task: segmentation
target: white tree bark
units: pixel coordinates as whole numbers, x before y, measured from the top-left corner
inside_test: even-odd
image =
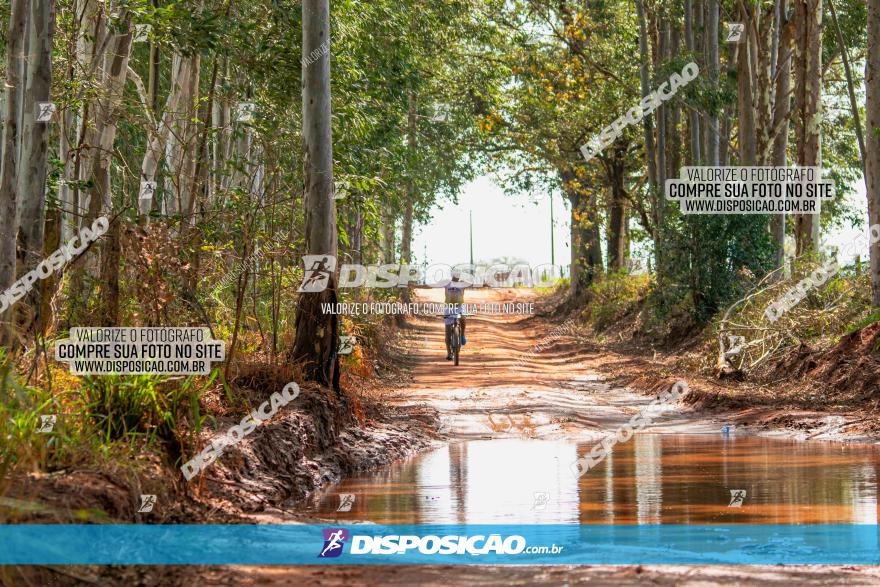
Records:
[[[176,154],[179,135],[174,132],[180,129],[179,120],[186,110],[184,106],[190,84],[192,60],[175,54],[172,60],[172,70],[171,87],[164,106],[158,129],[154,129],[141,166],[141,182],[155,182],[163,153],[169,153]],[[139,214],[144,215],[149,214],[153,200],[139,200]],[[175,199],[174,190],[166,190],[166,199]],[[172,203],[171,210],[176,211],[178,207]],[[173,165],[169,164],[171,171],[175,169]],[[167,212],[167,208],[163,206],[163,211]]]
[[[795,130],[797,141],[797,165],[802,166],[821,166],[821,137],[820,133],[822,72],[821,63],[822,0],[795,0],[795,74],[796,78],[795,99]],[[797,256],[811,250],[819,250],[819,215],[799,215],[795,216],[795,232],[797,243]]]
[[[775,81],[774,92],[773,129],[769,137],[772,143],[772,151],[771,166],[785,166],[787,162],[788,139],[791,113],[790,104],[791,58],[793,26],[788,15],[788,0],[776,0],[776,16],[775,47],[776,52],[774,77]],[[773,215],[771,222],[771,231],[775,245],[775,267],[780,268],[785,261],[784,251],[786,214]],[[778,274],[782,278],[783,272]]]
[[[705,39],[706,43],[709,77],[714,89],[718,88],[720,64],[719,57],[719,38],[718,34],[719,16],[719,0],[707,0],[707,6]],[[708,118],[708,141],[706,157],[708,165],[716,166],[720,165],[720,142],[719,121],[717,113],[711,113]]]
[[[50,102],[50,95],[52,79],[52,50],[54,22],[54,0],[32,1],[29,26],[30,44],[30,62],[27,72],[27,83],[23,108],[25,112],[22,137],[22,158],[18,184],[21,198],[21,221],[18,238],[23,258],[22,271],[26,272],[35,267],[43,258],[44,209],[46,198],[46,187],[49,123],[36,121],[36,105],[41,102]]]
[[[868,0],[868,36],[865,78],[867,127],[865,135],[866,143],[866,177],[869,226],[880,225],[880,0]],[[880,308],[880,240],[870,245],[870,271],[872,287],[872,305],[876,308]]]
[[[304,175],[305,247],[308,254],[337,256],[336,211],[334,197],[331,113],[330,51],[320,51],[321,45],[330,43],[330,13],[329,0],[314,0],[302,3],[303,55],[310,55],[317,50],[319,56],[312,64],[302,63],[302,90]],[[327,286],[322,292],[301,294],[297,309],[295,342],[290,354],[291,360],[303,363],[306,378],[333,385],[334,389],[339,390],[338,358],[336,352],[338,341],[338,320],[334,314],[323,314],[320,303],[336,303],[336,273],[330,271]]]
[[[12,0],[7,41],[8,58],[6,72],[6,109],[3,130],[3,155],[0,164],[0,292],[4,291],[16,280],[16,238],[18,226],[16,222],[20,199],[17,182],[19,170],[18,147],[21,115],[23,110],[22,93],[21,64],[24,60],[24,53],[28,0]],[[0,337],[0,344],[9,342],[7,317],[11,315],[7,312],[0,312],[0,318],[4,322]]]

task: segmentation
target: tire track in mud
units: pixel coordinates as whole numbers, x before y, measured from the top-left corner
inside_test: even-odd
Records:
[[[652,398],[606,383],[591,366],[595,360],[590,351],[588,341],[571,334],[559,332],[559,326],[534,317],[497,314],[469,317],[466,329],[467,343],[462,350],[460,365],[456,367],[445,359],[444,328],[440,317],[418,316],[407,323],[412,384],[388,399],[400,405],[423,404],[437,410],[441,420],[441,432],[452,440],[522,437],[530,438],[579,440],[600,435],[624,423]],[[501,304],[533,302],[538,296],[530,289],[484,289],[466,289],[466,304],[496,303]],[[442,303],[443,290],[417,290],[418,302]]]

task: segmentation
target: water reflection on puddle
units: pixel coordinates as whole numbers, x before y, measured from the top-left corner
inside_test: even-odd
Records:
[[[878,450],[875,446],[697,435],[663,435],[641,434],[624,444],[618,444],[604,462],[577,480],[568,467],[591,450],[594,444],[530,440],[486,440],[451,444],[377,473],[351,478],[322,495],[314,511],[341,521],[358,520],[378,523],[461,524],[615,523],[619,524],[694,523],[877,523]],[[337,512],[340,494],[354,494],[355,500],[349,512]],[[730,507],[732,489],[746,491],[741,507]]]

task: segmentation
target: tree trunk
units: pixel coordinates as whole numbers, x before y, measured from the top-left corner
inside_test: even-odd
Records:
[[[54,26],[54,0],[32,1],[29,28],[31,62],[27,71],[27,84],[24,101],[25,111],[22,138],[22,157],[18,184],[21,201],[21,221],[18,235],[20,274],[23,275],[33,269],[42,261],[44,253],[44,241],[47,163],[49,131],[49,122],[38,122],[34,112],[27,112],[28,106],[43,102],[49,102],[52,79],[52,54]],[[25,298],[27,306],[33,313],[32,320],[25,324],[25,332],[40,333],[40,286],[35,286]]]
[[[561,174],[563,182],[563,189],[571,205],[571,254],[570,299],[577,300],[584,294],[586,290],[602,272],[602,257],[595,194],[587,198],[580,187],[576,187],[575,174],[569,170],[564,170]]]
[[[20,130],[20,122],[23,109],[23,98],[21,68],[24,57],[28,0],[12,0],[7,40],[6,97],[6,107],[3,132],[2,163],[0,163],[0,293],[9,288],[16,279],[16,243],[18,211],[21,197],[18,191],[19,156],[18,149]],[[0,312],[0,321],[2,325],[0,332],[0,344],[7,345],[12,343],[9,318],[12,314],[5,307]]]
[[[689,107],[688,112],[690,147],[690,164],[696,166],[700,165],[701,158],[700,141],[700,120],[699,113],[695,110]],[[689,53],[694,54],[695,50],[694,15],[693,0],[685,0],[685,40],[687,49]]]
[[[59,204],[61,208],[61,217],[59,229],[59,237],[62,242],[67,242],[73,235],[77,221],[74,215],[75,207],[72,190],[69,183],[75,179],[74,170],[74,159],[71,153],[71,134],[76,125],[76,116],[73,108],[66,108],[62,116],[61,129],[59,136],[59,157],[63,167],[62,181],[59,182]]]
[[[609,272],[619,271],[625,267],[627,255],[627,232],[626,195],[624,183],[625,179],[625,163],[618,155],[624,155],[616,150],[614,152],[615,157],[609,161],[606,167],[607,180],[611,193],[608,215],[607,247]]]
[[[797,165],[802,167],[821,166],[821,140],[820,133],[821,103],[820,98],[822,78],[821,53],[822,0],[795,0],[795,76],[796,80],[795,99],[795,130],[797,146]],[[801,255],[811,250],[817,250],[819,245],[819,215],[796,214],[795,218],[796,254]]]
[[[738,47],[737,56],[737,84],[739,125],[738,134],[740,166],[754,166],[756,162],[757,141],[755,115],[755,107],[752,82],[753,75],[750,54],[753,48],[751,41],[751,28],[754,24],[751,11],[740,4],[740,21],[745,25],[744,42]]]
[[[709,77],[713,89],[717,91],[718,87],[720,66],[719,59],[719,39],[718,35],[719,13],[718,0],[707,0],[707,6],[705,38]],[[716,166],[720,165],[720,139],[718,115],[714,112],[709,114],[708,120],[707,153],[707,165]]]
[[[773,120],[773,127],[770,138],[772,142],[772,157],[771,164],[775,166],[785,166],[787,162],[788,137],[791,112],[790,83],[792,58],[793,24],[787,16],[787,0],[777,0],[776,9],[777,13],[776,22],[778,40],[776,63]],[[785,260],[784,253],[786,214],[777,214],[771,220],[771,232],[775,246],[775,267],[782,267]]]
[[[160,46],[157,41],[151,40],[150,44],[149,63],[148,89],[149,105],[154,117],[158,117],[160,71],[161,59]],[[152,0],[152,5],[155,9],[160,7],[160,0]]]
[[[412,260],[411,255],[413,224],[414,204],[416,197],[416,161],[418,144],[417,133],[417,97],[410,91],[408,99],[407,147],[408,151],[408,178],[406,186],[401,245],[401,263],[408,263]]]
[[[390,264],[395,262],[396,236],[396,220],[394,211],[387,207],[382,210],[382,223],[383,227],[381,243],[382,259],[383,263]]]
[[[110,169],[114,155],[113,150],[127,73],[132,40],[131,20],[129,16],[123,24],[121,33],[107,33],[114,35],[103,58],[103,65],[98,72],[106,94],[95,106],[94,128],[87,132],[86,141],[89,146],[89,156],[83,161],[89,164],[81,169],[90,183],[83,224],[89,224],[102,215],[110,215],[113,210]],[[88,304],[91,299],[99,300],[96,316],[89,316],[76,307],[71,308],[74,317],[98,321],[102,324],[118,324],[120,247],[114,244],[112,234],[105,242],[97,243],[91,248],[84,264],[72,273],[71,290],[82,304]],[[90,275],[101,286],[98,295],[92,295],[85,273]]]
[[[660,210],[659,202],[662,202],[664,186],[658,186],[658,175],[656,161],[656,150],[654,142],[653,116],[649,114],[643,117],[643,130],[645,146],[645,157],[647,166],[649,190],[653,198],[654,220],[655,230],[653,236],[655,252],[655,258],[658,275],[661,267],[662,251],[662,228],[658,221]],[[637,13],[639,30],[640,74],[640,83],[642,96],[646,96],[651,92],[646,18],[644,4],[644,0],[636,0]],[[574,274],[576,266],[572,263],[572,287],[574,292],[575,283]],[[572,245],[574,251],[574,241]]]
[[[662,227],[664,215],[665,199],[662,195],[664,190],[667,177],[667,136],[668,108],[666,104],[662,104],[656,109],[657,125],[657,178],[658,186],[661,196],[657,200],[657,214],[658,224]],[[657,40],[655,66],[655,72],[660,68],[668,57],[669,26],[665,17],[660,13],[657,24]]]
[[[837,39],[838,48],[841,54],[844,66],[848,92],[856,136],[862,161],[863,174],[865,169],[865,147],[864,140],[857,101],[848,54],[848,49],[845,45],[843,35],[839,25],[833,0],[828,0],[829,4],[830,12]]]
[[[667,178],[677,178],[681,166],[682,138],[679,128],[681,120],[681,109],[677,100],[667,102],[667,120],[666,124],[668,151],[666,156],[667,166]],[[676,59],[680,56],[681,40],[681,33],[677,23],[667,24],[670,28],[669,43],[669,56]]]
[[[730,166],[731,154],[731,136],[734,122],[737,118],[737,104],[729,103],[723,108],[721,119],[719,122],[719,166]],[[737,63],[740,45],[733,43],[727,43],[727,64],[732,65]]]
[[[200,73],[200,53],[187,56],[175,54],[173,62],[175,99],[175,108],[169,114],[168,119],[169,129],[162,128],[166,164],[168,173],[165,183],[164,203],[168,214],[186,214],[193,194],[196,153],[199,134],[199,124],[193,121],[198,117],[197,101]]]
[[[331,114],[330,52],[321,50],[322,43],[330,43],[330,15],[329,0],[314,0],[302,3],[303,55],[319,55],[309,66],[302,62],[302,85],[304,176],[305,245],[308,253],[336,257],[337,253],[336,211],[334,197]],[[323,291],[301,294],[296,316],[294,345],[290,354],[292,360],[303,363],[303,373],[306,378],[339,389],[338,359],[337,355],[338,321],[335,314],[322,312],[321,303],[335,303],[337,299],[337,275],[335,270],[327,274],[327,286]]]
[[[868,0],[868,34],[865,78],[866,94],[866,177],[869,226],[880,225],[880,0]],[[880,240],[870,245],[870,271],[872,287],[872,306],[880,309]]]

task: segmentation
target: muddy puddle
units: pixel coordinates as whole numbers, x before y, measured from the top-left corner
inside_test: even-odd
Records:
[[[616,446],[606,460],[578,479],[569,468],[577,458],[588,455],[595,443],[509,439],[453,443],[377,473],[350,478],[317,498],[312,510],[341,522],[361,521],[404,524],[591,524],[700,524],[713,523],[792,524],[825,523],[876,524],[880,449],[874,446],[715,435],[672,435],[642,434]],[[338,511],[343,500],[350,511]]]

